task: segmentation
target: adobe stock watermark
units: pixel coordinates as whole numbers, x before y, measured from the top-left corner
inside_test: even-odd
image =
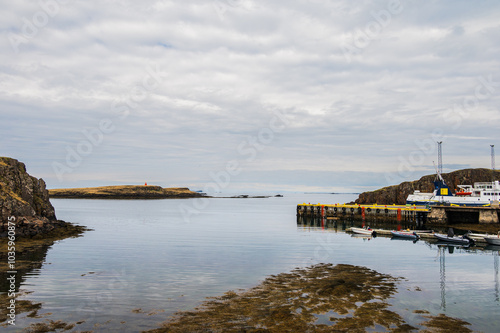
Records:
[[[399,156],[399,164],[396,173],[385,172],[385,177],[387,184],[394,184],[399,183],[405,180],[409,180],[416,171],[417,168],[425,165],[428,156],[430,156],[434,154],[436,150],[436,143],[443,140],[444,135],[442,129],[436,129],[431,133],[431,137],[423,140],[417,139],[414,142],[417,147],[409,153],[407,157]]]
[[[95,319],[96,313],[102,313],[103,309],[106,309],[113,300],[116,295],[125,295],[129,286],[129,282],[126,277],[129,276],[123,268],[121,271],[112,271],[110,275],[105,277],[108,281],[105,289],[101,289],[97,292],[93,293],[91,297],[86,298],[76,309],[78,315],[83,317],[82,319],[89,321]],[[91,273],[93,274],[82,274],[82,286],[83,290],[94,290],[96,287],[95,283],[97,279],[100,279],[100,274]]]
[[[457,130],[460,128],[464,120],[469,118],[472,113],[477,110],[481,102],[491,98],[492,95],[497,92],[497,88],[500,84],[500,82],[493,81],[493,74],[486,77],[483,76],[478,78],[479,83],[475,86],[473,94],[464,97],[461,104],[456,104],[442,113],[443,124],[451,125],[452,129]],[[431,138],[423,140],[415,140],[417,149],[412,150],[406,158],[401,156],[399,158],[400,162],[396,173],[386,173],[385,177],[388,184],[394,184],[409,179],[419,166],[423,166],[426,161],[426,157],[436,153],[436,143],[445,137],[443,128],[435,128],[431,135]]]
[[[326,232],[316,236],[316,242],[317,244],[314,251],[314,260],[318,262],[331,262],[338,252],[340,245],[338,242],[335,242],[335,236],[330,232]]]
[[[6,276],[7,284],[9,288],[7,294],[9,300],[7,308],[7,321],[9,325],[14,326],[16,325],[16,281],[17,277],[16,262],[16,218],[12,216],[8,218],[8,223],[7,230],[8,228],[7,257],[7,267]]]
[[[358,29],[355,31],[346,35],[343,42],[341,43],[340,47],[347,62],[351,63],[354,56],[359,54],[373,42],[390,24],[394,16],[401,14],[403,10],[403,6],[399,0],[389,0],[386,8],[378,11],[371,11],[370,14],[373,19],[367,23],[363,29]]]
[[[241,168],[244,163],[256,161],[259,153],[272,144],[277,134],[283,132],[290,123],[287,115],[275,109],[272,117],[269,122],[267,127],[262,128],[254,135],[248,137],[237,146],[237,151],[240,157],[227,162],[224,169],[217,172],[210,172],[209,175],[212,181],[204,186],[203,192],[207,193],[214,192],[219,192],[227,188],[230,184],[232,179],[240,174],[242,170]],[[191,200],[189,204],[180,204],[179,209],[185,223],[190,223],[192,215],[198,215],[209,206],[210,198],[202,197]]]
[[[309,249],[313,252],[303,252],[306,256],[302,258],[299,264],[299,267],[306,267],[320,263],[327,263],[332,262],[338,257],[339,249],[342,245],[339,237],[337,237],[337,232],[331,229],[327,228],[319,232],[319,227],[313,227],[316,231],[313,233],[308,233],[308,236],[314,237],[314,242]]]
[[[240,8],[245,8],[247,9],[253,5],[253,1],[249,0],[214,0],[212,3],[214,9],[221,20],[225,19],[226,12],[231,9]]]
[[[81,131],[83,137],[75,146],[67,145],[64,162],[54,161],[52,165],[53,170],[60,182],[64,181],[64,175],[72,172],[81,165],[84,159],[93,153],[94,149],[98,147],[105,141],[105,137],[115,131],[117,123],[121,121],[125,121],[130,115],[132,110],[137,109],[144,100],[156,89],[163,83],[166,77],[166,72],[161,72],[157,64],[152,64],[145,69],[146,73],[141,82],[130,89],[128,93],[114,100],[109,108],[115,117],[101,119],[95,127],[86,128]]]
[[[54,18],[60,13],[61,5],[67,5],[75,0],[38,0],[38,5],[40,9],[30,17],[21,16],[22,26],[18,33],[11,32],[6,35],[14,52],[18,54],[20,51],[19,47],[23,44],[27,44],[32,40],[37,37],[41,30],[45,28],[50,22]]]
[[[474,93],[468,96],[464,97],[461,104],[456,104],[451,108],[446,110],[442,115],[444,122],[450,124],[454,130],[459,129],[462,124],[463,120],[468,118],[478,107],[481,102],[491,98],[492,95],[497,92],[496,86],[497,88],[500,83],[493,81],[493,75],[491,74],[487,77],[482,76],[478,78],[479,82],[474,89]]]

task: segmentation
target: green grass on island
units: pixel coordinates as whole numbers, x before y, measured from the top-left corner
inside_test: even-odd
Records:
[[[187,188],[162,188],[161,186],[147,185],[122,185],[118,186],[111,186],[95,187],[81,188],[59,189],[49,189],[49,196],[53,198],[87,198],[110,199],[150,199],[173,198],[181,198],[198,197],[202,194],[190,190]]]

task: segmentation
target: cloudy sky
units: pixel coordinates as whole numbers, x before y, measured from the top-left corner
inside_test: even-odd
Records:
[[[147,183],[165,186],[187,186],[193,189],[211,188],[223,191],[363,191],[415,179],[433,172],[437,154],[436,141],[442,141],[444,172],[469,167],[490,167],[490,144],[499,145],[500,53],[500,1],[454,1],[220,0],[111,0],[91,1],[76,0],[0,1],[0,156],[10,156],[26,163],[30,173],[46,180],[49,188]]]

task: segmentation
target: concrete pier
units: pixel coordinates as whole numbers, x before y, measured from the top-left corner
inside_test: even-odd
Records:
[[[431,210],[428,216],[429,222],[443,224],[466,223],[471,223],[488,224],[499,223],[500,208],[494,207],[469,207],[447,206],[432,206]]]
[[[297,205],[297,216],[302,217],[306,217],[330,219],[364,219],[367,221],[409,221],[414,222],[418,225],[423,224],[427,222],[431,224],[444,224],[448,225],[460,223],[477,224],[499,224],[500,220],[500,208],[496,207],[465,207],[441,205],[436,205],[428,207],[424,206],[400,205],[379,205],[375,204],[371,205],[345,204],[309,204],[304,203]]]
[[[368,221],[378,220],[391,221],[403,221],[426,222],[427,216],[429,209],[424,206],[382,205],[373,205],[329,204],[308,204],[305,203],[297,205],[297,216],[318,218],[333,219],[340,218],[365,219]]]

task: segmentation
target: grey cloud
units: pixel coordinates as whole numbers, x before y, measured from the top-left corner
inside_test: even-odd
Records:
[[[500,82],[498,53],[499,5],[492,0],[474,4],[466,1],[402,2],[404,8],[348,62],[341,48],[343,42],[376,21],[374,14],[388,9],[388,1],[365,2],[298,0],[285,3],[277,1],[143,1],[100,1],[73,1],[63,6],[36,35],[20,45],[18,55],[14,52],[7,37],[14,32],[22,37],[23,17],[30,19],[41,9],[37,3],[28,1],[5,2],[0,12],[8,19],[0,23],[2,32],[0,60],[0,116],[1,154],[27,161],[54,187],[112,182],[141,182],[145,178],[167,183],[178,182],[201,185],[210,179],[207,174],[223,169],[228,160],[239,160],[242,165],[241,178],[232,179],[236,183],[264,182],[272,186],[322,187],[320,179],[333,178],[323,186],[329,189],[344,178],[343,174],[355,179],[353,187],[388,185],[379,175],[397,171],[401,161],[420,151],[418,140],[433,140],[432,131],[442,131],[448,165],[462,165],[464,157],[477,156],[466,164],[479,167],[485,164],[476,152],[479,147],[488,147],[496,141],[500,85],[491,85],[489,94],[468,111],[463,109],[464,98],[473,98],[480,79],[492,75],[494,82]],[[110,119],[115,127],[61,182],[52,169],[52,162],[65,163],[68,147],[74,149],[86,138],[82,130],[98,128],[102,119]],[[288,123],[248,164],[237,148],[267,128],[276,109],[288,115]],[[435,152],[425,151],[425,162],[413,166],[416,174],[429,171]],[[148,69],[152,66],[161,71],[154,82]],[[159,83],[145,89],[145,83]]]

